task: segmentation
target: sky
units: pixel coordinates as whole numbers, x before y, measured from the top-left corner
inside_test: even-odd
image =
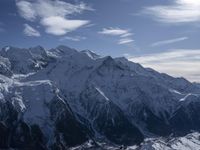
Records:
[[[176,77],[182,76],[192,81],[200,82],[200,0],[0,0],[0,48],[8,45],[27,48],[40,45],[46,48],[53,48],[59,45],[64,45],[75,48],[79,50],[89,49],[103,56],[108,55],[115,57],[126,57],[131,61],[140,63],[146,67],[150,67],[162,72],[164,72]]]

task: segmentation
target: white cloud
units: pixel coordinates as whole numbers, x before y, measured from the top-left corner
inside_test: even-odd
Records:
[[[174,43],[186,40],[189,38],[187,37],[179,37],[181,38],[177,38],[168,40],[160,41],[156,42],[151,45],[152,47],[161,46]]]
[[[140,63],[146,67],[149,67],[161,72],[167,73],[176,77],[180,77],[181,76],[185,77],[191,81],[196,81],[200,82],[200,70],[199,72],[200,64],[200,50],[186,50],[182,49],[184,50],[172,50],[167,52],[161,53],[152,54],[141,56],[136,57],[130,56],[128,56],[128,59],[131,61]]]
[[[120,38],[118,42],[118,44],[125,44],[132,43],[134,40],[130,37],[134,34],[132,33],[127,29],[123,29],[110,27],[111,28],[103,28],[102,31],[97,32],[100,34],[112,36],[116,36]]]
[[[81,3],[72,4],[64,1],[58,0],[37,0],[33,1],[17,0],[16,2],[17,8],[18,6],[19,13],[23,18],[29,21],[37,21],[45,27],[47,33],[55,35],[63,35],[67,33],[75,30],[89,23],[89,21],[87,20],[79,20],[69,19],[69,15],[71,19],[71,16],[75,14],[80,14],[84,11],[89,10],[93,10],[92,8],[81,2]]]
[[[83,20],[69,20],[62,17],[57,16],[54,16],[46,18],[41,21],[41,24],[46,27],[46,32],[54,35],[64,35],[69,32],[73,31],[89,23],[89,21]]]
[[[129,32],[127,33],[122,35],[119,37],[126,38],[124,37],[129,37],[133,35],[134,34]]]
[[[66,17],[70,15],[77,14],[81,14],[83,11],[88,10],[94,10],[85,4],[86,3],[73,4],[58,0],[53,1],[51,0],[36,0],[37,2],[38,3],[34,3],[33,6],[35,9],[36,11],[37,9],[38,16],[42,17],[42,18],[54,16]]]
[[[111,28],[103,28],[102,31],[98,32],[101,34],[115,36],[121,36],[129,34],[129,30],[122,29],[118,28],[114,28],[110,27]]]
[[[28,24],[24,24],[25,29],[24,27],[24,33],[26,36],[30,36],[39,37],[40,36],[40,32],[35,29],[29,25]]]
[[[19,10],[19,14],[25,19],[31,21],[35,20],[37,15],[37,14],[32,5],[33,4],[27,1],[17,1],[16,4]]]
[[[70,40],[73,41],[77,42],[83,40],[87,39],[85,38],[87,37],[77,36],[72,37],[68,36],[66,36],[61,38],[60,37],[60,41]]]
[[[88,10],[93,10],[93,9],[85,4],[86,3],[73,4],[59,0],[37,0],[33,1],[21,0],[17,0],[16,4],[18,8],[19,12],[21,16],[28,20],[35,20],[37,16],[38,17],[43,18],[55,16],[66,17],[69,15],[72,15],[77,13],[81,14],[83,11]]]
[[[122,38],[124,39],[120,39],[118,43],[119,44],[126,44],[134,42],[134,40],[130,38]]]
[[[152,15],[156,20],[165,23],[185,23],[196,22],[200,22],[200,0],[174,0],[171,5],[162,5],[146,7],[143,11],[144,14]]]

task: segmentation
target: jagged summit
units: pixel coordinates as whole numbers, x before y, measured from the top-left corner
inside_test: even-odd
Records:
[[[200,124],[198,112],[200,104],[200,86],[190,82],[183,78],[175,78],[168,75],[160,73],[152,69],[146,68],[137,63],[130,62],[125,58],[113,58],[109,56],[102,57],[89,50],[80,51],[64,46],[60,46],[48,50],[38,46],[26,49],[17,48],[11,47],[4,47],[0,52],[0,136],[6,135],[0,143],[0,148],[7,148],[48,149],[64,149],[92,141],[95,143],[102,142],[117,145],[133,145],[141,143],[147,137],[157,137],[162,136],[167,137],[170,135],[182,136],[187,134],[194,130],[198,132]],[[9,136],[12,140],[7,140]],[[9,130],[13,133],[8,132]]]

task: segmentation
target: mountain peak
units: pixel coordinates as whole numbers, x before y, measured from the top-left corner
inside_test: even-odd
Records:
[[[78,51],[75,49],[64,45],[60,45],[55,48],[57,49],[65,51],[71,50]]]
[[[80,52],[84,53],[92,59],[95,59],[93,60],[100,58],[100,55],[99,55],[94,52],[90,50],[84,50]]]
[[[49,52],[55,56],[57,57],[61,57],[70,55],[74,54],[78,52],[77,50],[63,45],[61,45],[55,48],[53,48],[47,51]]]

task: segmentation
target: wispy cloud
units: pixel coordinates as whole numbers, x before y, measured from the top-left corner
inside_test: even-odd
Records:
[[[30,21],[34,21],[36,19],[37,15],[37,13],[35,9],[33,9],[32,4],[31,2],[25,1],[21,0],[23,1],[16,1],[16,4],[19,10],[19,14],[25,19]]]
[[[125,44],[132,43],[134,41],[131,36],[134,34],[132,33],[131,32],[131,31],[127,29],[115,28],[112,27],[108,28],[103,28],[102,31],[97,32],[100,34],[112,36],[116,36],[120,38],[118,42],[118,44]]]
[[[152,44],[150,45],[153,47],[161,46],[175,43],[183,41],[188,39],[188,37],[179,37],[181,38],[176,38],[162,41],[159,41]]]
[[[100,34],[108,35],[115,36],[121,36],[125,35],[129,33],[129,30],[117,28],[109,27],[111,28],[103,28],[102,31],[99,31]]]
[[[87,39],[85,38],[87,37],[80,36],[76,36],[72,37],[70,36],[67,36],[60,38],[60,41],[63,41],[68,40],[77,42],[83,40]]]
[[[76,30],[81,27],[89,23],[91,21],[87,20],[83,20],[69,19],[69,15],[70,17],[75,14],[80,14],[87,10],[93,10],[93,9],[82,2],[74,4],[59,0],[37,0],[33,1],[17,0],[16,2],[17,8],[18,6],[19,13],[23,18],[29,21],[36,22],[38,22],[46,28],[46,32],[50,34],[57,35],[63,35],[69,32]]]
[[[200,68],[200,50],[193,50],[187,49],[184,49],[180,50],[171,50],[167,52],[161,53],[151,54],[142,56],[134,57],[129,55],[128,58],[131,61],[140,63],[146,67],[154,68],[156,70],[178,77],[182,76],[185,77],[191,81],[196,81],[200,82],[200,73],[198,68]]]
[[[130,38],[122,38],[124,39],[120,39],[118,43],[119,44],[126,44],[134,42],[134,40]]]
[[[24,34],[27,36],[39,37],[40,36],[40,32],[35,29],[29,25],[28,24],[24,24],[24,28],[25,26],[24,30]]]
[[[174,23],[178,24],[182,23],[199,22],[200,22],[200,0],[174,0],[171,5],[161,5],[146,7],[143,11],[142,13],[150,15],[154,17],[154,19],[160,22],[167,23]]]
[[[122,35],[119,37],[126,38],[124,37],[129,37],[133,35],[134,34],[129,32],[127,33]]]

